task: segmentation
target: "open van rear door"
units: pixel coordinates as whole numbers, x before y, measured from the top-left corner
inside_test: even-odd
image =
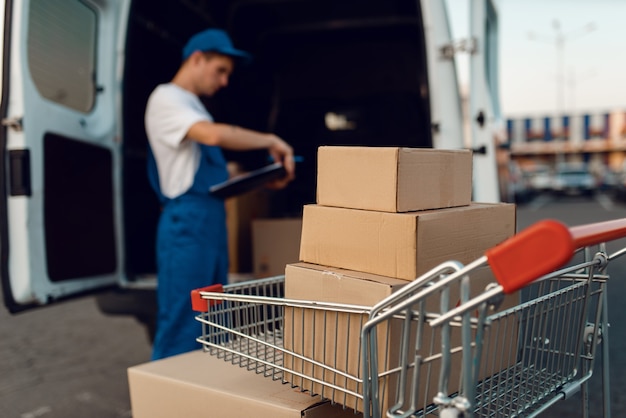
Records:
[[[475,152],[473,169],[474,175],[474,192],[473,199],[482,202],[500,202],[495,140],[501,120],[499,104],[498,51],[498,19],[496,6],[493,0],[477,0],[470,2],[470,30],[475,48],[470,57],[470,111],[469,115],[471,127],[472,146],[474,150],[484,149],[484,153]]]
[[[463,120],[460,95],[458,86],[456,64],[450,24],[445,2],[437,0],[422,0],[421,4],[428,62],[428,80],[430,96],[432,139],[432,148],[447,149],[458,149],[466,147],[463,136]]]
[[[120,148],[115,117],[118,16],[122,2],[103,0],[70,0],[53,2],[45,0],[5,0],[1,108],[2,114],[0,177],[1,280],[5,304],[12,313],[72,295],[119,283],[121,275],[120,202],[119,178]]]

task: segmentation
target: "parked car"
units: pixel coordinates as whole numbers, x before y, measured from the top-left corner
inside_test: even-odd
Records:
[[[580,195],[580,194],[590,196],[594,194],[596,190],[596,182],[594,177],[589,171],[585,165],[576,165],[564,164],[557,167],[552,182],[552,190],[557,194]]]
[[[538,166],[527,173],[532,191],[535,193],[540,193],[547,192],[551,191],[553,179],[552,172],[549,166]]]
[[[509,167],[509,172],[507,186],[507,202],[513,202],[518,204],[522,204],[526,203],[532,199],[534,195],[534,191],[531,182],[531,177],[528,171],[523,170],[516,163],[511,163]]]
[[[622,173],[613,170],[607,169],[602,175],[599,182],[598,187],[601,191],[607,194],[613,195],[618,187],[620,182],[623,175]]]
[[[617,175],[615,187],[612,193],[612,197],[617,201],[626,202],[626,170]]]

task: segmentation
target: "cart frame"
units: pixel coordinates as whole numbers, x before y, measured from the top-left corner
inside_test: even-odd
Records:
[[[209,353],[273,379],[291,383],[295,387],[361,412],[367,417],[416,417],[435,413],[449,417],[496,416],[536,416],[557,402],[582,390],[583,417],[589,414],[587,383],[591,376],[598,347],[602,349],[603,409],[604,417],[610,417],[610,400],[606,285],[608,281],[607,265],[626,250],[609,255],[603,242],[626,237],[625,219],[570,228],[556,221],[542,221],[486,252],[484,256],[466,265],[453,261],[446,262],[426,273],[372,307],[286,299],[283,292],[284,276],[233,285],[203,288],[192,291],[192,303],[203,330],[198,340]],[[471,276],[487,268],[492,271],[496,280],[485,289],[473,290]],[[358,343],[357,360],[340,351],[356,339]],[[506,295],[522,295],[514,305],[499,309]],[[457,304],[450,295],[459,294]],[[450,376],[460,371],[458,379]]]

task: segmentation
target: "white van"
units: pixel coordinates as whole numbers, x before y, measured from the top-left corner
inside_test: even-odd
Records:
[[[216,120],[259,130],[272,131],[286,139],[304,160],[298,165],[297,180],[273,199],[274,216],[291,215],[315,199],[316,148],[320,145],[362,145],[481,149],[474,159],[474,201],[499,201],[494,145],[494,127],[499,121],[497,85],[497,11],[493,0],[470,1],[471,38],[453,43],[444,0],[53,0],[4,0],[1,112],[2,116],[0,175],[0,270],[5,304],[12,313],[105,288],[115,289],[101,298],[103,310],[130,313],[151,324],[154,313],[155,263],[154,244],[159,205],[148,185],[145,164],[147,142],[143,122],[146,99],[156,84],[170,80],[181,61],[181,47],[190,35],[211,25],[228,30],[237,46],[254,54],[252,65],[236,69],[228,88],[206,103]],[[463,112],[455,65],[457,54],[468,54],[471,68],[469,109]],[[252,152],[226,155],[249,169],[263,165],[265,156]],[[471,141],[464,131],[471,123]]]

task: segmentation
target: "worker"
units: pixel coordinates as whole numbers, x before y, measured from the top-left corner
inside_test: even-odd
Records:
[[[152,186],[160,200],[162,208],[157,230],[156,246],[158,287],[157,291],[158,315],[152,355],[155,360],[201,348],[196,339],[201,333],[200,323],[195,320],[190,301],[190,290],[214,284],[227,284],[228,254],[225,207],[224,201],[209,194],[209,187],[228,179],[228,172],[222,150],[251,150],[266,149],[273,160],[283,163],[287,173],[285,177],[274,181],[272,188],[281,188],[294,178],[294,160],[291,146],[274,134],[264,133],[215,122],[200,100],[200,96],[211,96],[227,85],[236,64],[249,62],[251,58],[249,53],[235,48],[227,33],[219,29],[210,28],[190,37],[182,52],[182,63],[171,82],[157,86],[148,99],[145,116],[145,127],[149,142],[148,159],[148,175]]]

